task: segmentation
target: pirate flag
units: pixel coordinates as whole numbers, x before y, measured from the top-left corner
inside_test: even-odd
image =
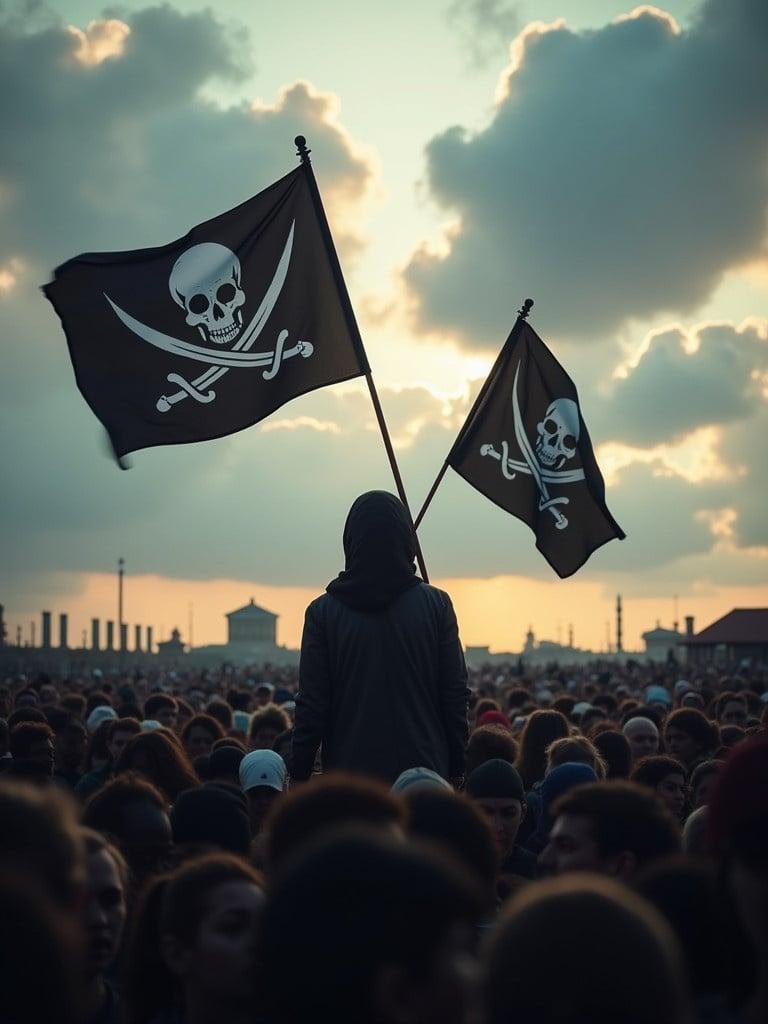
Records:
[[[235,209],[196,227],[179,240],[158,248],[78,256],[59,267],[44,290],[63,323],[78,386],[88,404],[107,430],[116,456],[153,446],[193,442],[227,435],[256,423],[292,399],[315,389],[367,373],[369,368],[327,230],[321,222],[303,165]]]
[[[612,539],[626,537],[606,506],[604,484],[581,412],[575,385],[535,332],[523,319],[519,319],[446,461],[474,487],[504,509],[529,525],[536,535],[536,546],[561,578],[575,573],[596,549]]]

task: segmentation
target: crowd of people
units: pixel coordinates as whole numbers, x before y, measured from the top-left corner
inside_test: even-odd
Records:
[[[202,671],[8,677],[0,687],[0,1020],[17,1023],[55,1019],[63,1024],[303,1024],[308,1020],[464,1024],[562,1021],[691,1024],[757,1024],[768,1019],[768,670],[758,666],[690,672],[633,664],[531,672],[516,664],[469,672],[467,737],[462,768],[441,774],[428,764],[408,764],[394,779],[326,766],[321,747],[308,782],[294,772],[291,742],[302,699],[297,671],[267,667]]]

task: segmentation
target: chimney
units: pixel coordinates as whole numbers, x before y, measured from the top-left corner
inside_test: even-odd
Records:
[[[151,654],[153,651],[153,626],[148,626],[146,630],[146,651]]]
[[[124,623],[120,623],[120,635],[119,639],[121,652],[126,652],[128,648],[128,626]]]
[[[135,651],[139,652],[142,650],[141,643],[141,625],[135,625],[134,630],[135,642],[134,647]]]
[[[616,608],[616,653],[623,653],[622,613],[622,604],[621,595],[617,595]]]
[[[91,623],[91,646],[93,651],[100,651],[100,622],[99,618],[92,618]]]
[[[0,604],[0,647],[6,643],[7,636],[7,632],[4,617],[4,606]]]
[[[50,648],[51,644],[51,611],[42,611],[42,648]]]
[[[686,637],[689,638],[693,637],[694,633],[694,616],[685,616],[685,625]]]
[[[59,645],[61,649],[68,649],[68,615],[62,612],[59,616]]]
[[[114,622],[111,620],[107,620],[106,625],[106,648],[109,652],[114,650]]]

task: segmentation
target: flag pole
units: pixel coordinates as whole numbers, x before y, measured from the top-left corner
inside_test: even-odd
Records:
[[[399,496],[413,524],[413,519],[390,437],[352,305],[346,286],[311,163],[306,138],[299,134],[294,140],[300,160],[304,169],[313,203],[344,312],[348,329],[364,372],[375,413]],[[423,580],[429,582],[426,566],[414,525],[417,561]]]
[[[517,318],[507,339],[498,355],[475,400],[465,421],[445,459],[441,468],[413,525],[418,528],[448,468],[450,459],[481,408],[488,392],[506,356],[514,346],[523,324],[526,320],[534,304],[533,300],[528,297],[518,311]]]

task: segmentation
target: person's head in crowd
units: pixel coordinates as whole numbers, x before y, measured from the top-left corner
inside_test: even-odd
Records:
[[[607,721],[607,715],[605,709],[594,705],[582,713],[579,724],[584,735],[589,735],[591,731],[597,723]]]
[[[194,1019],[199,1024],[257,1019],[260,996],[254,967],[256,932],[264,901],[260,875],[241,858],[225,853],[214,853],[188,861],[170,875],[156,880],[146,893],[129,941],[125,997],[130,1024]]]
[[[525,843],[527,847],[537,854],[546,846],[552,822],[551,811],[555,803],[562,795],[575,787],[597,782],[597,775],[591,766],[582,762],[572,762],[555,767],[546,775],[534,797],[538,795],[539,803],[534,829],[530,835],[526,835]]]
[[[552,808],[553,823],[548,842],[539,859],[541,868],[557,875],[576,870],[592,871],[628,880],[642,867],[658,859],[680,851],[680,828],[667,807],[652,793],[632,782],[616,781],[578,786],[558,799]]]
[[[221,725],[225,732],[229,732],[233,727],[233,711],[229,704],[223,699],[213,699],[206,705],[205,713],[217,720]]]
[[[130,868],[134,888],[137,892],[149,878],[165,869],[172,848],[172,829],[168,813],[168,803],[163,793],[139,773],[125,772],[110,780],[88,800],[83,813],[83,824],[113,839],[123,854]]]
[[[241,797],[234,793],[227,792],[224,787],[205,786],[181,793],[170,812],[174,843],[178,847],[188,843],[208,846],[245,857],[248,855],[250,843],[250,823],[246,807]]]
[[[509,762],[499,759],[492,759],[477,767],[466,779],[465,790],[468,796],[487,818],[491,825],[502,865],[511,857],[515,849],[518,832],[527,812],[524,787],[518,771]]]
[[[485,1024],[529,1024],[555,1022],[565,1024],[689,1024],[689,1008],[679,947],[669,926],[650,904],[613,880],[592,875],[577,875],[564,879],[554,879],[523,889],[510,903],[490,944],[484,988]]]
[[[164,793],[169,802],[173,802],[180,793],[187,789],[196,787],[200,783],[182,749],[160,730],[156,730],[149,732],[143,732],[131,739],[125,747],[116,765],[117,774],[128,771],[140,772]]]
[[[496,884],[501,865],[500,847],[488,816],[467,796],[449,789],[433,786],[428,788],[423,786],[409,789],[403,794],[407,810],[407,834],[412,838],[435,845],[469,871],[487,896],[487,912],[493,911],[497,896]]]
[[[266,853],[267,868],[270,875],[278,870],[299,850],[331,828],[346,825],[360,825],[398,836],[402,835],[406,817],[404,804],[380,783],[366,778],[340,773],[333,773],[315,778],[291,791],[277,803],[269,820]]]
[[[543,779],[546,772],[546,751],[549,745],[556,740],[569,736],[570,730],[568,720],[561,712],[551,709],[536,710],[527,718],[519,740],[519,749],[516,765],[526,791]]]
[[[611,719],[615,717],[618,707],[618,702],[616,697],[608,693],[601,693],[594,697],[592,701],[593,706],[600,708],[604,711],[606,716]]]
[[[90,736],[84,762],[84,771],[91,772],[102,768],[110,763],[110,755],[108,747],[109,736],[113,720],[107,719],[101,722]]]
[[[223,738],[225,734],[223,727],[217,720],[206,714],[197,714],[190,717],[181,730],[181,740],[190,762],[203,755],[209,755],[216,740]]]
[[[85,758],[88,742],[87,730],[81,720],[66,712],[66,719],[55,729],[54,748],[55,763],[57,774],[68,775],[73,782],[81,773]]]
[[[209,756],[207,770],[207,781],[215,781],[226,782],[240,789],[239,776],[239,767],[246,753],[239,744],[229,743],[214,748]]]
[[[502,711],[499,703],[495,699],[488,697],[480,697],[476,702],[472,711],[475,723],[477,723],[479,718],[484,714],[490,711]]]
[[[261,707],[254,712],[251,718],[249,737],[249,745],[251,750],[266,749],[272,749],[276,738],[291,727],[291,722],[287,713],[275,704],[270,703]]]
[[[624,734],[613,728],[610,728],[593,734],[592,742],[606,765],[606,779],[617,779],[628,778],[632,767],[632,752],[629,742]]]
[[[108,694],[103,690],[94,690],[87,694],[85,715],[86,720],[96,708],[102,706],[111,707],[112,703]]]
[[[83,963],[81,933],[75,914],[63,914],[57,906],[48,899],[40,884],[27,874],[16,874],[9,865],[0,875],[0,1019],[11,1024],[37,1024],[54,1021],[58,1024],[82,1024],[86,1010],[83,988]]]
[[[86,700],[81,694],[73,693],[65,693],[61,698],[59,702],[60,706],[82,720],[84,720],[86,708]]]
[[[287,771],[285,763],[277,753],[270,749],[252,750],[241,759],[239,766],[239,778],[241,787],[247,798],[252,835],[257,835],[261,832],[266,818],[273,805],[284,792],[286,787]]]
[[[712,851],[709,839],[708,804],[702,804],[688,815],[683,827],[682,838],[682,847],[684,854],[690,858],[710,858]]]
[[[721,725],[719,729],[719,738],[720,744],[719,751],[727,751],[739,743],[746,738],[747,734],[745,729],[736,725]]]
[[[100,833],[84,827],[81,831],[86,849],[86,870],[85,893],[81,913],[85,938],[85,960],[87,987],[87,1019],[101,1019],[98,1015],[117,1009],[114,991],[104,978],[105,973],[115,961],[119,953],[127,916],[127,897],[129,885],[128,866],[121,852]]]
[[[150,695],[144,703],[144,719],[157,721],[163,726],[171,730],[175,730],[178,720],[178,707],[175,698],[167,694],[159,693]]]
[[[642,759],[636,764],[630,777],[631,781],[650,789],[663,801],[677,821],[682,821],[686,814],[688,799],[688,787],[685,769],[679,761],[665,755],[656,755]]]
[[[606,765],[594,744],[586,736],[573,736],[554,741],[547,749],[547,773],[553,769],[567,763],[583,763],[592,767],[598,779],[604,779],[606,774]]]
[[[559,694],[553,701],[551,705],[552,709],[557,711],[564,715],[567,719],[570,717],[577,702],[574,696],[566,694]]]
[[[140,722],[143,720],[143,711],[139,703],[131,701],[125,701],[116,706],[116,711],[119,718],[132,718]]]
[[[743,728],[747,722],[748,712],[745,696],[727,690],[716,699],[714,706],[715,717],[720,726],[738,726]]]
[[[478,727],[493,725],[505,729],[511,733],[511,722],[508,716],[504,712],[496,710],[489,710],[482,713],[476,720]]]
[[[768,735],[761,734],[741,743],[732,751],[717,778],[708,808],[709,833],[713,851],[719,859],[742,926],[751,944],[755,970],[754,982],[741,1011],[747,1024],[768,1020],[768,812]]]
[[[11,712],[7,719],[9,727],[11,730],[18,724],[30,722],[35,722],[47,724],[47,720],[45,714],[38,707],[29,705],[24,705]]]
[[[708,803],[718,774],[723,765],[723,761],[714,759],[701,762],[694,770],[690,778],[691,806],[695,809]]]
[[[634,882],[634,888],[657,908],[676,934],[683,954],[690,988],[696,998],[722,1001],[729,982],[727,967],[732,937],[714,864],[702,860],[694,861],[682,858],[674,858],[653,865],[641,872]]]
[[[390,792],[399,795],[417,788],[438,788],[453,791],[449,782],[432,769],[419,766],[406,769],[399,775],[390,788]]]
[[[710,722],[702,712],[692,708],[681,708],[672,712],[666,722],[664,734],[666,751],[671,756],[679,760],[689,773],[699,761],[709,759],[717,748],[719,739],[717,726]]]
[[[259,949],[265,999],[264,1017],[274,1024],[303,1024],[317,1016],[318,1008],[326,1008],[334,1024],[394,1024],[406,1021],[417,1024],[464,1024],[473,1010],[475,988],[470,956],[471,931],[484,909],[484,902],[465,872],[434,849],[410,847],[388,836],[344,830],[309,847],[290,864],[270,892],[261,923]],[[300,985],[296,977],[296,963],[302,964]]]
[[[88,715],[86,721],[88,732],[92,734],[96,732],[100,725],[106,722],[117,719],[117,713],[111,706],[105,705],[97,705]]]
[[[65,790],[52,787],[42,790],[0,778],[0,877],[11,872],[28,876],[33,884],[64,913],[71,913],[77,908],[84,882],[84,845],[78,829],[75,806]],[[2,1003],[2,994],[0,989],[0,1008]]]
[[[141,734],[141,725],[138,720],[131,718],[120,718],[108,724],[106,731],[107,738],[106,745],[109,758],[112,765],[116,765],[125,748],[133,738]]]
[[[274,694],[274,686],[266,681],[256,686],[254,693],[255,702],[258,707],[263,707],[272,702]]]
[[[40,703],[38,694],[33,688],[26,688],[17,692],[14,701],[14,708],[30,707],[31,706],[35,707]]]
[[[14,760],[30,762],[39,766],[47,776],[52,776],[54,771],[54,734],[49,725],[37,722],[27,722],[16,725],[10,732],[10,752]]]
[[[176,698],[177,710],[177,721],[176,728],[180,733],[184,727],[195,714],[196,712],[188,702],[182,698],[177,696]]]
[[[654,755],[658,753],[660,738],[659,730],[655,722],[648,718],[641,716],[635,716],[628,719],[625,723],[622,731],[628,742],[632,753],[633,760],[638,761],[645,757]]]
[[[701,693],[694,691],[688,691],[682,698],[680,702],[680,707],[685,708],[693,708],[704,711],[705,707],[705,700]]]
[[[515,762],[518,749],[517,744],[509,729],[495,724],[478,726],[471,734],[467,745],[465,769],[467,776],[476,768],[487,761],[494,759],[499,759],[507,761],[511,764]]]
[[[39,697],[41,704],[52,705],[57,705],[60,695],[57,686],[51,682],[42,682],[39,688]]]
[[[272,749],[281,756],[290,770],[290,762],[293,738],[293,727],[291,726],[279,734],[275,739]]]

